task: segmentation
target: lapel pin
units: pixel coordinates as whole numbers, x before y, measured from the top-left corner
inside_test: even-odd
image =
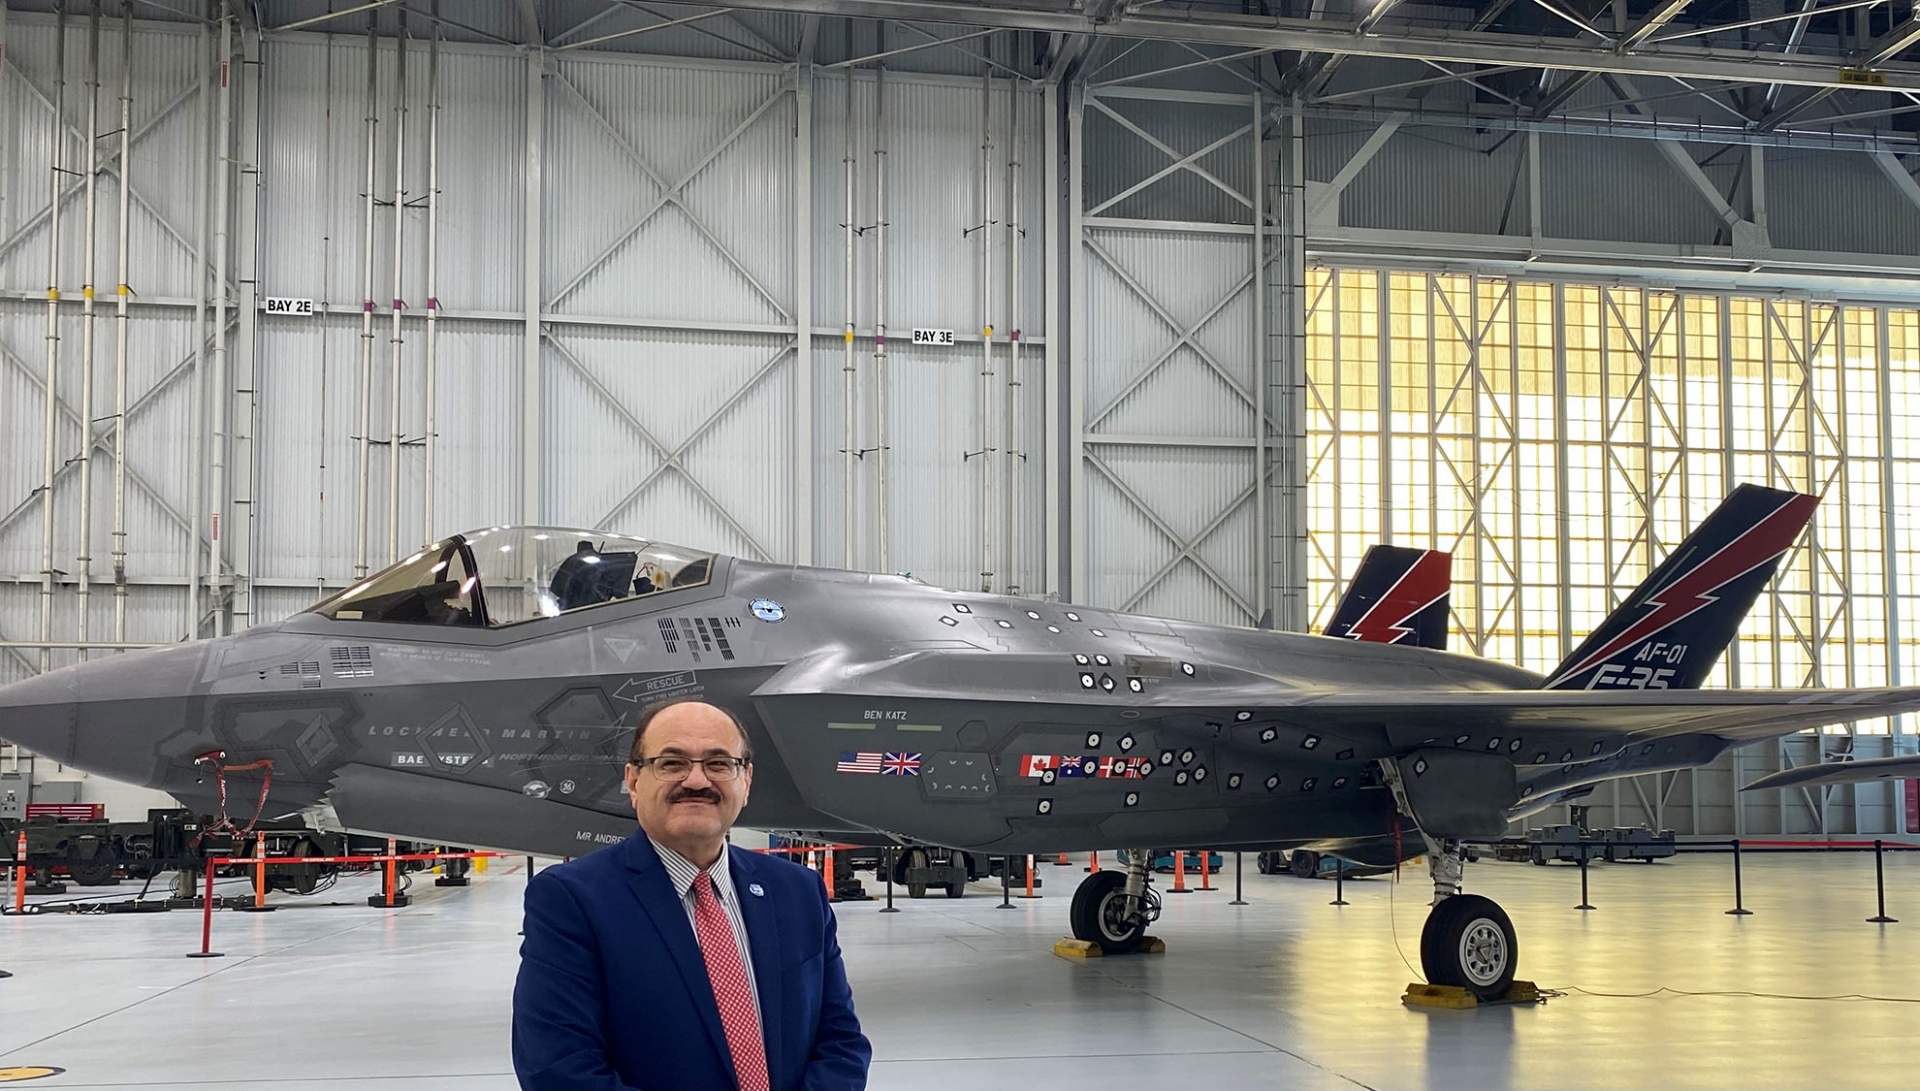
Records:
[[[764,891],[761,885],[757,883],[749,884],[748,890],[754,896],[758,897],[763,896]]]

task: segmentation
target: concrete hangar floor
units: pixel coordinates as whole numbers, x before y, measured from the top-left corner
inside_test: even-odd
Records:
[[[1450,1011],[1403,1007],[1429,888],[1423,873],[1348,882],[1346,907],[1330,907],[1334,884],[1246,870],[1246,906],[1233,906],[1231,869],[1216,892],[1170,895],[1159,926],[1167,953],[1078,961],[1053,956],[1084,861],[1039,868],[1044,897],[1001,910],[997,886],[978,882],[963,899],[898,900],[903,912],[882,916],[875,901],[837,907],[857,1007],[876,1048],[874,1089],[1191,1087],[1200,1088],[1912,1088],[1920,957],[1920,853],[1887,855],[1888,912],[1906,923],[1865,924],[1875,911],[1871,854],[1746,855],[1746,917],[1731,917],[1730,859],[1716,854],[1591,869],[1591,912],[1579,912],[1577,869],[1488,862],[1468,865],[1466,889],[1493,897],[1512,914],[1522,941],[1521,976],[1567,992],[1543,1005]],[[367,879],[344,879],[321,904],[293,899],[281,913],[214,915],[214,960],[182,957],[199,948],[201,915],[28,916],[0,919],[0,1046],[0,1078],[31,1065],[66,1069],[31,1087],[335,1091],[340,1088],[512,1089],[507,1043],[524,868],[496,866],[463,891],[416,883],[409,909],[366,909]],[[1746,994],[1901,998],[1817,1001]],[[1642,995],[1664,987],[1711,995]]]

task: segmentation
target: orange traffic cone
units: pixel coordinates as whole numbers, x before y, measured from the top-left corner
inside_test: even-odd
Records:
[[[1169,893],[1187,893],[1191,892],[1185,883],[1185,875],[1184,862],[1185,850],[1174,850],[1174,884]]]

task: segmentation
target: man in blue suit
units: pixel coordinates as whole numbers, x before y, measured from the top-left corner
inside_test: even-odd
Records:
[[[528,1091],[786,1091],[857,1091],[864,1088],[872,1051],[854,1013],[832,912],[819,877],[795,863],[728,847],[725,835],[747,800],[753,772],[747,734],[733,714],[711,705],[685,699],[648,708],[639,716],[624,780],[641,828],[624,842],[539,873],[527,887],[521,968],[514,991],[513,1060],[521,1086]]]

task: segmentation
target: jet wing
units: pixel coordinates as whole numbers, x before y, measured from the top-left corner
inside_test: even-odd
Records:
[[[1920,709],[1920,687],[1820,689],[1521,691],[1400,691],[1373,693],[1300,694],[1271,708],[1271,714],[1284,719],[1315,715],[1336,720],[1369,719],[1388,723],[1398,736],[1424,725],[1439,731],[1468,724],[1507,727],[1514,730],[1561,729],[1618,733],[1637,738],[1657,738],[1687,734],[1709,734],[1735,741],[1753,741],[1820,727]]]
[[[1779,771],[1761,778],[1743,787],[1742,791],[1796,787],[1811,787],[1866,782],[1877,780],[1920,777],[1920,755],[1906,755],[1885,758],[1828,762]]]

